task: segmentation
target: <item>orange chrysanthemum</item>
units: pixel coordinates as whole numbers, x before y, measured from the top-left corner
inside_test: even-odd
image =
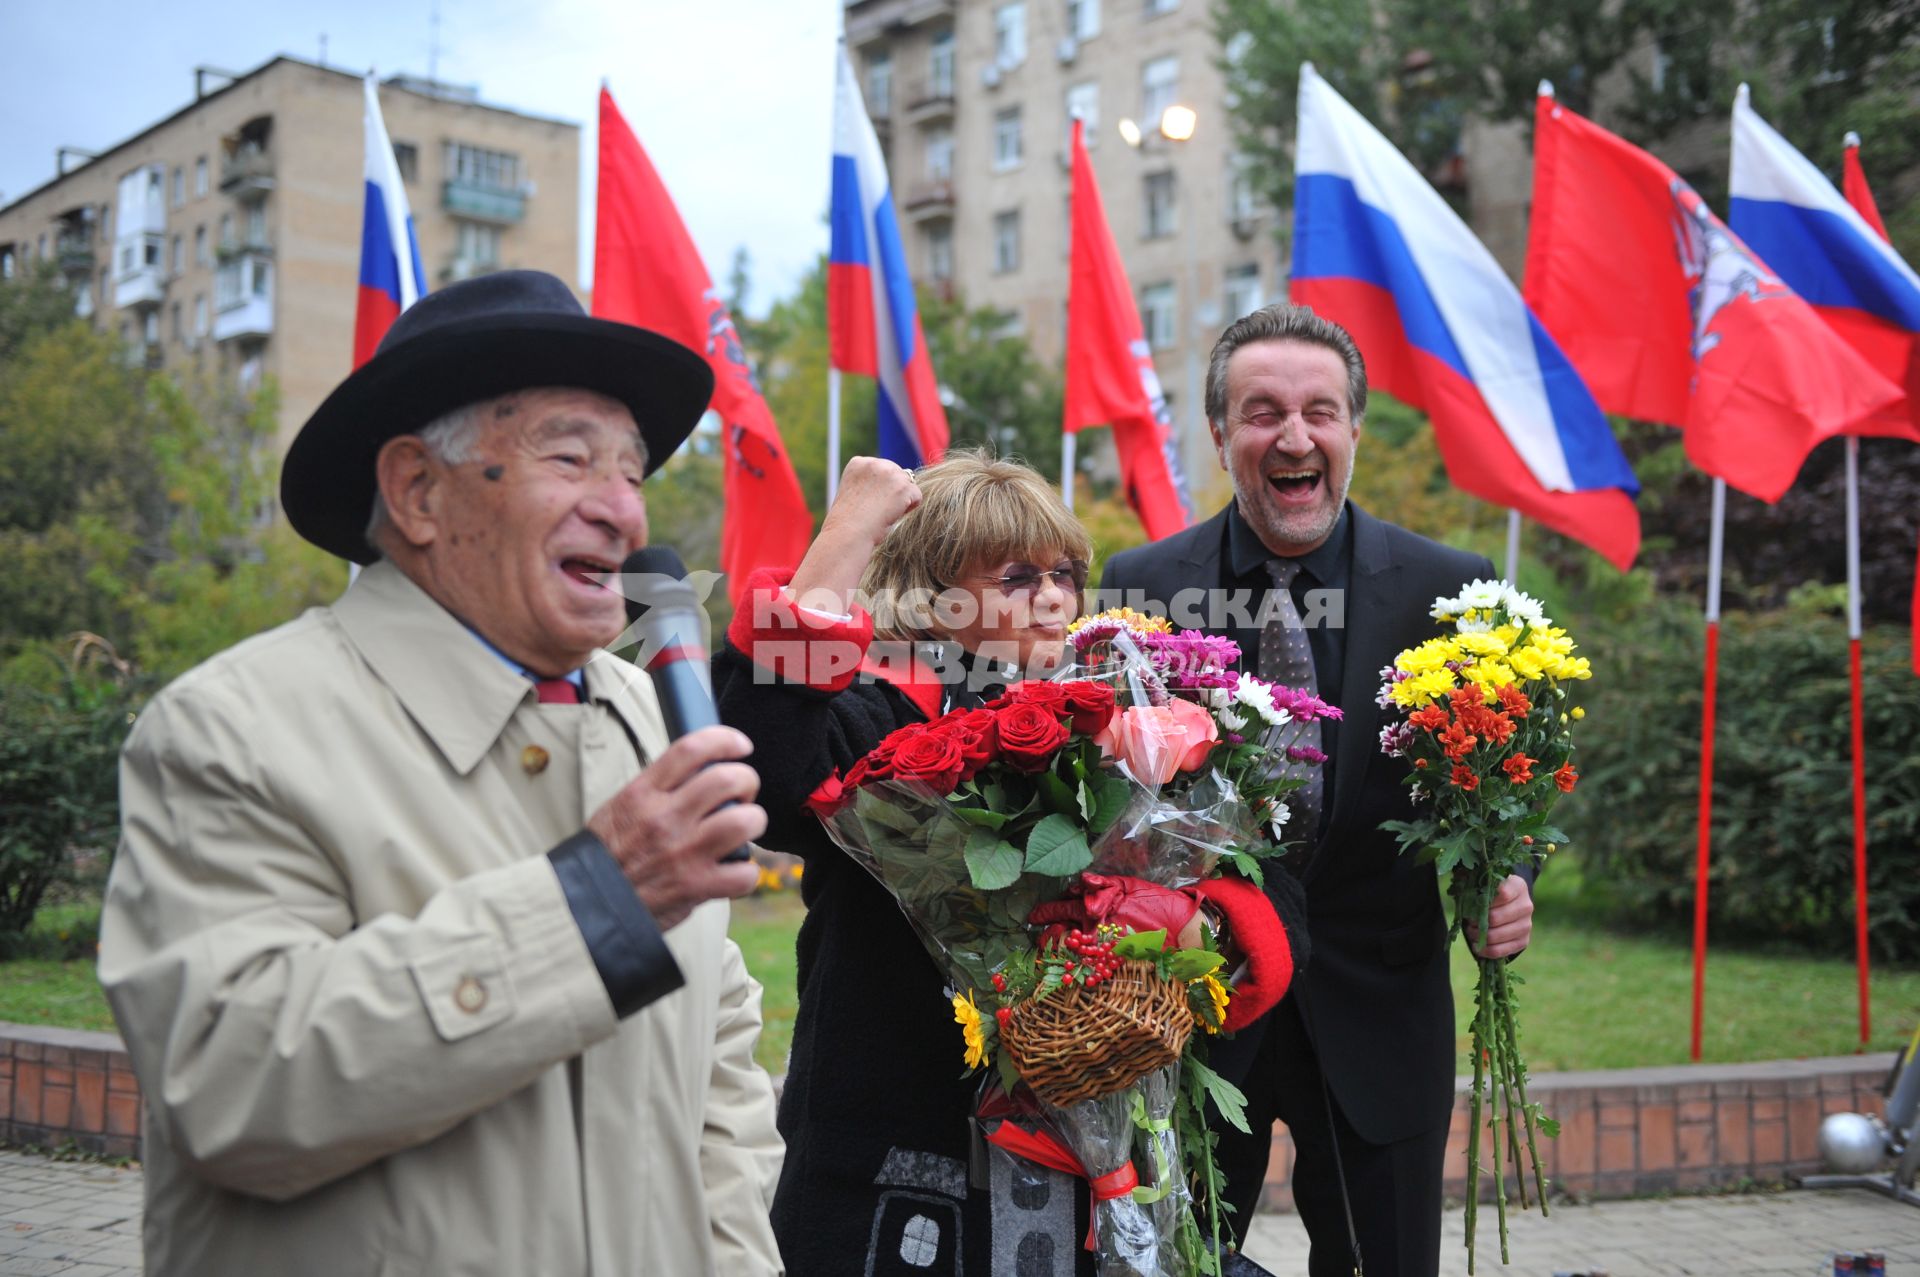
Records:
[[[1572,792],[1578,779],[1578,774],[1570,763],[1564,765],[1554,773],[1554,780],[1559,789],[1563,792]]]
[[[1520,752],[1510,757],[1503,762],[1502,766],[1510,782],[1517,785],[1526,784],[1533,780],[1532,766],[1535,760]]]
[[[1478,788],[1479,778],[1472,769],[1464,765],[1456,764],[1453,769],[1450,779],[1450,784],[1469,792]]]
[[[1435,732],[1445,727],[1450,722],[1446,710],[1439,705],[1430,703],[1409,715],[1409,722],[1413,725],[1429,732]]]
[[[1516,687],[1509,684],[1496,688],[1496,694],[1503,709],[1511,714],[1524,716],[1531,711],[1532,705],[1528,697]]]

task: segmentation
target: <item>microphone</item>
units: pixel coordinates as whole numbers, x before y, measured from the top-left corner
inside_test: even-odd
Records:
[[[685,580],[688,571],[676,551],[667,546],[646,546],[631,553],[620,568],[627,619],[639,638],[642,654],[650,653],[643,666],[652,679],[669,738],[676,739],[701,728],[720,724],[709,680],[706,634],[707,618],[694,591]],[[722,862],[739,862],[751,858],[744,844],[720,858]]]

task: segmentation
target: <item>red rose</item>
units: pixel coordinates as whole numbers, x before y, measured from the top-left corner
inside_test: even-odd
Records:
[[[972,710],[950,718],[943,730],[961,743],[964,764],[960,779],[969,781],[985,765],[999,757],[999,742],[997,718],[994,712],[983,708]]]
[[[1021,772],[1038,773],[1049,768],[1055,753],[1070,739],[1071,734],[1054,712],[1034,703],[1012,705],[996,712],[1001,755],[1008,764]]]
[[[963,743],[950,731],[929,731],[923,730],[898,749],[892,762],[894,780],[917,782],[942,795],[950,793],[960,780],[965,763]]]
[[[1090,736],[1096,735],[1106,728],[1116,712],[1114,689],[1106,683],[1082,680],[1057,685],[1063,689],[1063,710],[1072,716],[1072,729],[1077,733]]]
[[[999,697],[988,703],[987,708],[998,710],[1024,704],[1036,705],[1055,713],[1064,713],[1065,692],[1062,684],[1039,680],[1034,680],[1013,684]]]
[[[922,725],[913,725],[892,732],[848,770],[843,780],[843,787],[848,791],[873,782],[890,779],[894,776],[893,761],[898,749],[917,732],[923,730]]]

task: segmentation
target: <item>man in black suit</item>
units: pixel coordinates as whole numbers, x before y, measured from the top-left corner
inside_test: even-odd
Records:
[[[1313,959],[1279,1008],[1215,1052],[1215,1064],[1247,1091],[1252,1137],[1221,1126],[1220,1154],[1236,1229],[1244,1237],[1263,1184],[1273,1119],[1285,1120],[1295,1140],[1294,1198],[1310,1236],[1312,1277],[1349,1277],[1356,1244],[1370,1277],[1431,1277],[1438,1271],[1442,1175],[1456,1059],[1445,923],[1433,868],[1402,855],[1379,823],[1412,815],[1404,763],[1380,754],[1379,672],[1402,650],[1436,633],[1430,602],[1494,571],[1490,562],[1383,522],[1345,501],[1366,402],[1365,364],[1347,332],[1305,309],[1280,303],[1234,322],[1213,348],[1204,406],[1221,463],[1234,480],[1235,500],[1215,517],[1161,541],[1114,556],[1102,576],[1102,606],[1123,603],[1234,638],[1246,670],[1298,686],[1310,679],[1345,718],[1320,724],[1326,761],[1318,788],[1298,791],[1290,870],[1304,879]],[[1498,958],[1524,949],[1531,933],[1531,888],[1517,875],[1500,888],[1481,953]]]

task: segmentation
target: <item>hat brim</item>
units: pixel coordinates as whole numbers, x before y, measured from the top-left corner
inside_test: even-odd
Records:
[[[711,367],[696,352],[657,334],[627,324],[581,315],[552,314],[488,315],[450,322],[377,354],[333,391],[298,433],[283,463],[280,501],[290,523],[303,537],[331,553],[364,565],[378,557],[364,538],[377,490],[375,464],[382,445],[461,407],[516,391],[545,387],[571,387],[597,392],[626,404],[639,427],[650,475],[685,441],[706,411],[714,385]]]

